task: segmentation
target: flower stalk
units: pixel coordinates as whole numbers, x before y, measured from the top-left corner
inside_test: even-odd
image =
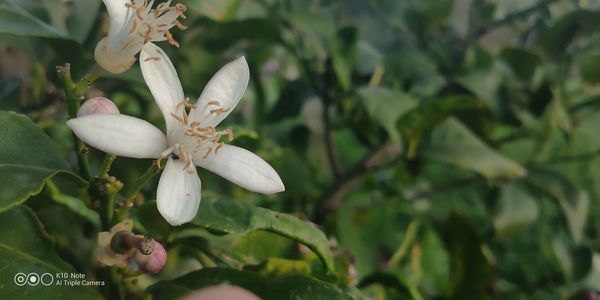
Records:
[[[127,189],[124,194],[124,197],[129,200],[132,200],[141,189],[146,183],[163,169],[164,165],[159,162],[161,161],[155,160],[149,167],[142,175],[135,180],[133,184],[129,185]]]
[[[57,72],[58,76],[62,83],[66,95],[68,112],[70,118],[74,118],[77,116],[77,112],[80,106],[83,95],[83,91],[78,89],[74,83],[71,76],[70,66],[69,62],[63,66],[57,66]],[[71,135],[75,146],[79,169],[79,175],[87,181],[91,180],[91,175],[89,164],[87,160],[87,154],[88,150],[84,143],[74,134]]]

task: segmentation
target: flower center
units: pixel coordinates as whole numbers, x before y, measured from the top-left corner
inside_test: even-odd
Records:
[[[193,173],[193,164],[192,157],[199,153],[203,159],[207,159],[211,155],[218,155],[220,150],[224,144],[221,140],[226,137],[229,142],[233,141],[234,137],[232,130],[228,128],[224,130],[218,131],[212,126],[208,125],[203,125],[199,122],[195,121],[190,122],[188,115],[187,108],[191,111],[197,109],[197,105],[189,103],[189,99],[187,97],[176,106],[178,111],[183,107],[181,116],[171,112],[171,116],[176,119],[179,124],[184,126],[184,134],[181,143],[177,143],[168,149],[159,157],[159,161],[163,158],[170,154],[176,156],[172,157],[176,159],[181,159],[186,162],[184,169],[189,173]],[[210,109],[210,114],[217,115],[227,112],[231,108],[223,108],[220,102],[216,101],[211,101],[207,103]]]
[[[179,3],[170,7],[171,0],[160,4],[153,8],[154,0],[133,0],[129,3],[124,4],[129,8],[127,18],[123,30],[127,30],[126,34],[131,38],[143,39],[143,45],[150,41],[161,41],[166,40],[175,47],[179,47],[179,43],[175,40],[169,30],[176,25],[181,31],[187,28],[178,21],[178,18],[186,19],[185,12],[188,8],[184,5]]]

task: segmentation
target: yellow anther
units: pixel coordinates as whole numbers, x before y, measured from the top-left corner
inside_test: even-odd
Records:
[[[174,22],[177,27],[181,30],[186,30],[188,27],[182,24],[177,20],[174,21]]]
[[[154,56],[156,57],[149,57],[144,60],[145,61],[151,61],[149,60],[159,61],[160,59],[160,57],[158,56]]]
[[[171,112],[172,113],[170,113],[172,117],[173,117],[177,120],[182,123],[184,123],[184,120],[182,119],[178,116]]]
[[[169,43],[177,48],[181,47],[180,46],[178,42],[174,39],[171,33],[167,31],[165,34],[165,36],[167,39],[167,40]]]
[[[211,110],[210,109],[210,113],[213,114],[219,115],[226,112],[230,110],[230,108],[225,109],[223,108],[220,108]]]
[[[233,141],[234,137],[233,131],[232,130],[228,128],[228,129],[225,130],[228,137],[228,141],[230,142]]]
[[[208,147],[208,149],[204,156],[203,155],[203,159],[206,159],[208,157],[212,150],[212,147]]]

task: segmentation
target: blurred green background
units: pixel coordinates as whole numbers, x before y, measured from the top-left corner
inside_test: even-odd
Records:
[[[250,66],[251,82],[242,102],[223,125],[237,133],[233,144],[252,150],[273,165],[283,179],[287,191],[273,197],[254,195],[202,169],[203,196],[217,195],[287,213],[314,222],[327,236],[334,253],[338,277],[326,276],[315,257],[291,263],[307,250],[271,233],[258,232],[228,240],[204,231],[202,241],[215,248],[245,256],[238,267],[269,276],[304,274],[335,284],[356,299],[595,299],[600,287],[600,211],[596,206],[600,201],[600,1],[578,0],[187,0],[187,31],[171,30],[182,47],[159,43],[171,56],[188,97],[196,99],[211,76],[224,64],[244,54]],[[26,113],[58,143],[73,167],[76,161],[66,121],[66,104],[56,74],[56,66],[69,62],[77,79],[93,66],[93,50],[108,28],[105,9],[100,0],[0,0],[0,109]],[[31,206],[56,240],[59,254],[85,273],[95,238],[88,221],[64,207],[45,203],[46,191],[31,200]],[[163,119],[136,66],[122,75],[106,75],[96,81],[87,96],[105,95],[118,105],[122,113],[144,118],[164,129]],[[184,259],[187,243],[171,247],[169,266],[160,279],[172,278],[195,268]],[[118,158],[111,173],[126,182],[140,175],[150,162]],[[144,189],[145,200],[154,199],[157,178]],[[102,153],[92,150],[92,166],[97,171],[102,161]],[[153,233],[160,240],[165,225],[156,221]]]

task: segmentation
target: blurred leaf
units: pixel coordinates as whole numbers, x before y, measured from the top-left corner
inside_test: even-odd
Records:
[[[389,89],[380,87],[362,87],[357,91],[362,103],[367,110],[372,120],[384,128],[387,132],[392,142],[399,146],[402,146],[402,137],[396,128],[396,122],[401,116],[412,109],[417,105],[415,100],[407,94]]]
[[[351,86],[351,77],[354,63],[357,53],[358,32],[356,28],[352,27],[346,27],[339,30],[337,34],[332,55],[333,66],[339,83],[343,90],[349,90]]]
[[[487,145],[471,132],[461,123],[454,119],[448,119],[439,126],[432,132],[430,144],[422,150],[422,156],[428,158],[455,165],[462,168],[474,171],[482,175],[491,180],[496,179],[516,178],[524,176],[527,172],[523,167],[511,160]]]
[[[600,55],[596,54],[590,55],[585,55],[579,58],[579,69],[581,77],[585,80],[592,82],[596,82],[600,81]]]
[[[528,51],[522,49],[516,48],[504,48],[500,54],[500,58],[506,62],[513,70],[518,79],[523,80],[530,80],[533,76],[536,69],[542,62],[538,56]]]
[[[403,299],[411,299],[410,287],[401,279],[397,276],[389,273],[378,272],[365,277],[359,282],[358,287],[363,288],[373,284],[379,284],[396,289]]]
[[[174,299],[179,298],[195,290],[205,287],[226,283],[242,287],[254,293],[265,300],[294,300],[301,299],[320,300],[353,299],[349,296],[344,294],[340,289],[321,281],[306,276],[265,277],[255,273],[239,271],[231,269],[209,268],[190,273],[184,276],[171,281],[165,281],[159,282],[149,287],[148,291],[153,295],[153,299]]]
[[[44,181],[60,172],[66,173],[83,182],[84,181],[69,171],[69,167],[63,158],[54,142],[26,116],[10,112],[0,111],[0,128],[4,129],[0,133],[0,140],[5,142],[0,144],[0,192],[0,212],[22,203],[32,195],[39,193],[44,185]]]
[[[244,266],[244,270],[256,272],[262,275],[272,277],[291,275],[300,275],[311,276],[312,272],[310,262],[305,260],[295,260],[280,258],[269,258],[265,260],[259,264],[255,265],[248,265]]]
[[[82,53],[82,49],[80,45],[70,37],[67,33],[48,24],[37,18],[10,1],[11,4],[4,4],[0,3],[0,33],[4,33],[16,36],[34,37],[44,39],[55,51],[57,55],[72,62],[77,62],[81,59]]]
[[[417,147],[424,135],[450,116],[460,111],[472,110],[477,109],[482,107],[482,103],[476,99],[471,97],[459,97],[453,96],[441,100],[425,102],[405,113],[395,123],[396,128],[400,132],[407,138],[407,142],[409,146],[408,153],[408,157],[411,158],[416,154]]]
[[[97,17],[100,9],[101,0],[76,0],[71,2],[70,10],[71,8],[70,17],[67,23],[69,31],[72,37],[80,43],[85,42],[94,24],[98,19]]]
[[[46,23],[38,19],[21,8],[15,5],[4,4],[0,4],[0,32],[16,35],[36,37],[43,37],[47,38],[68,40],[69,36],[65,32]]]
[[[476,233],[464,218],[456,214],[452,214],[447,220],[443,226],[442,230],[444,239],[450,253],[450,269],[451,279],[447,287],[446,292],[448,299],[472,300],[477,300],[490,299],[489,287],[492,281],[493,277],[492,269],[483,252],[482,253],[481,243]]]
[[[2,265],[2,273],[0,273],[0,282],[2,282],[2,289],[0,289],[0,296],[5,299],[15,299],[22,298],[25,294],[27,298],[36,299],[81,298],[88,299],[103,299],[92,288],[83,286],[54,285],[60,280],[54,276],[61,272],[77,272],[74,268],[60,258],[54,251],[54,243],[43,230],[43,226],[30,208],[23,206],[19,206],[0,213],[0,227],[4,229],[0,231],[0,265]],[[18,286],[17,281],[21,278],[27,280],[34,275],[27,276],[33,273],[37,274],[37,284],[31,287],[29,283],[25,286]],[[53,278],[53,287],[45,286],[39,282],[50,282],[49,277]],[[46,276],[42,277],[46,273],[50,273],[50,277]],[[21,272],[23,276],[15,277]]]
[[[313,94],[303,81],[299,80],[296,80],[285,83],[281,89],[279,96],[276,103],[268,114],[267,119],[271,122],[277,122],[290,117],[295,117],[298,115],[304,104]]]
[[[574,281],[581,279],[588,274],[592,267],[592,253],[587,247],[579,247],[570,249],[569,244],[564,240],[556,237],[552,242],[552,248],[559,264],[567,280]]]
[[[204,46],[214,51],[230,48],[232,43],[237,43],[243,40],[250,40],[268,42],[279,42],[281,39],[277,23],[269,19],[250,19],[237,21],[217,22],[206,19],[198,21],[198,27],[203,27],[204,31],[198,38],[208,44]]]
[[[590,206],[590,200],[587,192],[582,190],[572,183],[569,179],[558,173],[549,171],[538,171],[534,172],[528,177],[528,181],[541,191],[552,198],[557,201],[561,208],[565,218],[571,236],[576,245],[582,241]]]
[[[422,253],[422,259],[421,266],[423,273],[421,283],[425,288],[427,290],[435,291],[436,293],[441,295],[444,287],[449,280],[451,275],[450,270],[450,259],[449,254],[443,242],[440,238],[437,232],[428,226],[419,242]]]
[[[539,212],[536,202],[529,193],[514,185],[507,185],[502,187],[499,202],[499,210],[494,219],[494,226],[496,231],[496,235],[501,238],[530,225],[537,220]]]

